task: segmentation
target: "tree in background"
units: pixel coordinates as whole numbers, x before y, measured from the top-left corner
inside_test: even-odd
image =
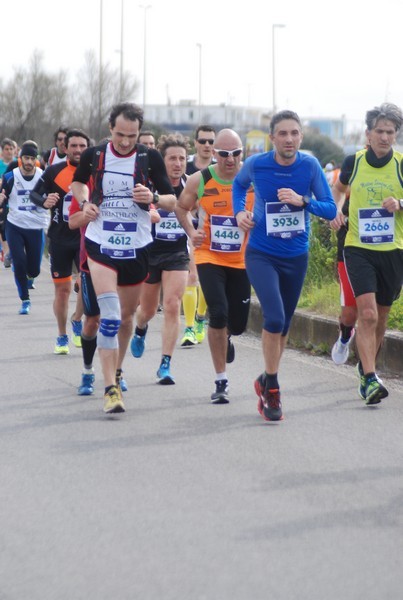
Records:
[[[109,133],[107,119],[111,106],[122,99],[130,101],[136,94],[139,84],[126,72],[121,82],[119,72],[106,65],[100,70],[93,52],[89,52],[85,58],[85,63],[73,82],[69,84],[67,71],[61,70],[55,74],[47,73],[43,66],[43,54],[35,49],[27,66],[16,68],[13,77],[6,83],[0,82],[0,138],[9,137],[20,143],[27,139],[34,139],[43,151],[53,145],[53,132],[62,124],[83,128],[96,141]]]
[[[303,148],[310,150],[319,161],[323,167],[332,160],[335,161],[336,165],[341,165],[345,156],[341,147],[335,143],[327,136],[321,134],[310,132],[309,130],[304,133],[303,144]]]
[[[122,101],[132,101],[138,89],[138,83],[126,72],[120,81],[120,73],[107,65],[103,65],[101,72],[94,51],[88,51],[85,56],[85,63],[78,73],[73,95],[71,97],[69,123],[79,122],[81,127],[92,137],[97,141],[104,137],[109,135],[108,118],[112,104]]]

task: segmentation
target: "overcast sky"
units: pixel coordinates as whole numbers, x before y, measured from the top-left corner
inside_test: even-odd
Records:
[[[343,115],[361,129],[366,110],[386,100],[403,106],[403,87],[401,74],[403,29],[403,0],[340,0],[332,4],[313,0],[286,0],[273,3],[262,0],[235,1],[231,0],[151,0],[140,3],[135,0],[124,0],[123,65],[139,82],[138,95],[134,100],[141,104],[143,100],[144,13],[147,17],[147,76],[146,103],[176,103],[183,99],[199,100],[199,57],[201,44],[202,103],[206,104],[227,103],[271,108],[273,100],[272,67],[272,24],[283,24],[285,28],[275,28],[275,44],[276,104],[278,109],[291,108],[303,117],[314,116],[339,117]],[[7,2],[2,5],[2,53],[0,76],[4,82],[12,75],[14,67],[28,62],[31,52],[36,48],[43,51],[45,68],[53,72],[63,68],[72,76],[83,64],[85,52],[92,48],[99,57],[100,41],[100,0],[42,0],[36,4],[29,0],[19,0],[18,4]],[[103,0],[103,60],[120,69],[121,25],[121,0]]]

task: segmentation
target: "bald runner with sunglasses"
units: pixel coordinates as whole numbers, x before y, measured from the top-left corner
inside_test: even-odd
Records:
[[[215,373],[215,390],[211,396],[211,403],[216,404],[224,404],[229,402],[226,364],[234,361],[235,351],[230,335],[240,335],[245,331],[249,313],[251,288],[245,267],[244,255],[247,236],[240,230],[233,215],[232,202],[232,183],[241,166],[243,148],[239,135],[231,129],[223,129],[217,135],[213,148],[213,155],[216,162],[189,177],[185,187],[179,198],[176,210],[177,217],[188,235],[195,249],[194,253],[200,282],[209,310],[208,340]],[[252,187],[246,193],[246,208],[251,214],[254,199]],[[194,228],[191,211],[198,207],[198,229]]]

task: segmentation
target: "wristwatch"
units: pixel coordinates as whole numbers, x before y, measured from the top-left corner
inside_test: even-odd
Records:
[[[158,192],[154,192],[153,195],[153,202],[156,206],[159,202],[159,196]]]
[[[88,202],[88,201],[89,200],[85,199],[83,200],[81,201],[83,202],[79,202],[80,211],[81,210],[83,210],[84,204]]]
[[[303,196],[302,198],[303,204],[303,208],[305,208],[310,204],[311,200],[312,199],[308,196]]]
[[[399,199],[399,206],[400,210],[403,210],[403,199]]]

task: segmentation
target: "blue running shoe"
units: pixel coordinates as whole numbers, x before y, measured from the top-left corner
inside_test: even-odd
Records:
[[[79,387],[78,388],[78,395],[82,396],[86,396],[91,395],[94,393],[94,388],[95,374],[93,373],[83,373],[81,383]]]
[[[30,311],[31,305],[31,304],[30,300],[25,300],[23,301],[22,302],[21,307],[19,311],[19,314],[22,315],[28,315]]]
[[[145,340],[146,332],[143,336],[136,333],[135,333],[131,341],[130,348],[131,352],[134,357],[139,358],[143,355],[145,348]],[[145,331],[147,332],[148,327],[146,327]]]
[[[68,344],[69,342],[68,335],[64,334],[62,335],[57,337],[54,353],[57,354],[62,355],[69,354],[69,348]]]
[[[116,372],[116,386],[118,386],[122,392],[126,392],[128,389],[127,383],[123,377],[123,373],[122,369],[117,369]]]
[[[161,363],[160,367],[157,372],[157,376],[156,383],[163,385],[171,385],[176,383],[170,372],[170,364],[169,360],[164,359]]]
[[[82,321],[80,320],[76,321],[76,320],[71,319],[72,331],[72,339],[73,343],[77,348],[81,348],[82,346],[81,338],[82,326]]]
[[[27,276],[27,286],[29,290],[31,290],[35,289],[35,283],[34,285],[35,279]]]

